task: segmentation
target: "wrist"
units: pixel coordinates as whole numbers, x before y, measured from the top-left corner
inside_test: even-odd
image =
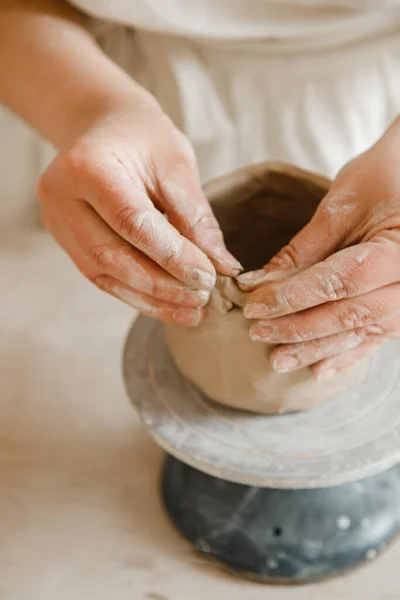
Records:
[[[102,114],[109,113],[116,107],[126,104],[132,106],[151,101],[150,95],[135,82],[102,52],[86,28],[86,21],[82,15],[65,2],[58,0],[15,0],[0,9],[0,99],[29,123],[56,147],[61,150],[67,147]]]
[[[135,112],[140,112],[144,106],[153,107],[155,111],[162,111],[157,102],[151,94],[132,80],[119,81],[115,78],[107,80],[100,88],[91,86],[86,90],[80,90],[79,98],[75,98],[73,105],[69,104],[69,127],[61,126],[54,136],[58,140],[56,145],[61,151],[71,146],[75,140],[83,135],[101,121],[103,122],[109,119],[114,119],[116,115],[124,114],[134,118]],[[117,126],[117,120],[114,125]]]

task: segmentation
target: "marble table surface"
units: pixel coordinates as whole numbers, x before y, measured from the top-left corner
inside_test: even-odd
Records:
[[[400,545],[395,545],[382,557],[350,575],[325,583],[297,588],[275,587],[268,588],[232,577],[193,552],[190,547],[174,530],[163,511],[157,491],[162,454],[141,426],[123,391],[120,363],[124,338],[134,315],[131,309],[100,293],[84,279],[43,231],[9,231],[0,241],[0,560],[0,600],[204,600],[219,600],[223,597],[233,600],[291,599],[302,600],[396,600],[400,597],[398,577]]]

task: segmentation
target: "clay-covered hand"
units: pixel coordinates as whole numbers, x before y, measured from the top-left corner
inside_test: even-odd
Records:
[[[263,270],[240,276],[241,288],[248,290],[258,288],[249,295],[245,311],[247,318],[256,320],[251,327],[252,339],[279,344],[272,354],[272,364],[277,371],[285,372],[311,365],[318,378],[325,379],[346,368],[358,359],[368,355],[390,338],[400,336],[400,121],[398,120],[372,148],[345,166],[335,180],[310,222]]]
[[[142,102],[126,102],[94,120],[67,150],[60,153],[41,178],[37,187],[42,206],[43,222],[85,276],[97,286],[148,315],[192,327],[201,321],[204,306],[215,283],[216,270],[227,275],[238,275],[241,266],[225,249],[221,232],[201,188],[194,153],[188,141],[175,127],[151,97]]]

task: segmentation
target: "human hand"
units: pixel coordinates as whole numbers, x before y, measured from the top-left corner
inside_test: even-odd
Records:
[[[251,291],[245,309],[245,317],[256,320],[249,333],[254,340],[278,344],[271,357],[273,368],[279,372],[287,372],[311,365],[318,378],[327,379],[350,366],[353,362],[370,354],[391,337],[399,337],[400,329],[400,176],[397,162],[400,155],[400,121],[397,121],[372,148],[348,164],[339,174],[308,225],[261,270],[239,276],[241,288]]]
[[[186,326],[195,326],[201,321],[203,310],[215,281],[216,269],[224,275],[237,275],[242,267],[225,249],[221,231],[200,186],[194,153],[189,143],[164,114],[152,97],[125,102],[93,120],[67,150],[60,153],[41,178],[38,185],[38,194],[41,200],[43,222],[85,276],[97,286],[147,315]]]

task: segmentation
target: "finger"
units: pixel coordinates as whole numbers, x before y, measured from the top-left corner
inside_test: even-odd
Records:
[[[383,319],[378,323],[368,325],[346,332],[310,341],[295,344],[281,345],[272,352],[271,357],[272,366],[278,372],[286,372],[312,365],[329,358],[341,355],[343,353],[348,352],[367,342],[375,343],[377,340],[381,343],[389,339],[399,337],[400,331],[400,315],[397,310],[396,314],[390,316]]]
[[[292,315],[256,322],[250,327],[250,336],[252,340],[279,344],[296,343],[329,336],[342,332],[369,326],[380,322],[384,319],[394,316],[400,312],[399,304],[400,290],[400,283],[395,283],[358,297],[321,305]]]
[[[385,339],[378,338],[375,340],[361,343],[358,347],[340,354],[331,358],[321,361],[313,365],[312,369],[317,379],[323,381],[330,380],[337,374],[347,369],[358,361],[369,356],[379,349],[386,341]]]
[[[103,275],[96,278],[96,282],[97,287],[124,302],[135,309],[139,311],[144,315],[166,322],[171,322],[186,327],[197,327],[201,322],[205,312],[201,309],[180,308],[141,293],[135,291],[118,281],[107,275]]]
[[[399,246],[385,239],[378,242],[373,241],[350,247],[340,251],[321,262],[300,273],[284,281],[267,284],[253,292],[248,297],[244,313],[247,318],[260,319],[277,317],[298,312],[312,307],[346,298],[356,297],[376,289],[396,282],[400,278]]]
[[[332,205],[333,199],[330,192],[322,202],[308,224],[261,269],[240,275],[238,281],[241,288],[245,291],[250,291],[270,281],[279,281],[306,269],[330,256],[337,249],[340,238],[336,221],[332,216],[327,208]],[[345,227],[341,233],[345,233]]]
[[[124,241],[108,226],[90,206],[83,202],[73,201],[63,207],[69,214],[58,214],[61,220],[68,223],[68,227],[61,225],[51,227],[54,236],[69,254],[83,274],[95,283],[98,276],[108,275],[125,286],[134,290],[170,303],[193,308],[204,306],[208,301],[210,292],[203,290],[194,290],[190,289],[167,273],[147,257]]]
[[[70,158],[69,170],[76,173],[79,186],[74,192],[87,200],[106,223],[122,238],[141,251],[178,280],[193,288],[211,290],[215,283],[215,268],[205,254],[194,244],[181,235],[154,206],[138,176],[138,181],[130,172],[130,166],[126,167],[123,159],[111,152],[105,157],[100,157],[100,165],[106,164],[108,168],[100,169],[97,161],[79,156]]]
[[[375,334],[372,326],[368,331],[364,331],[355,330],[307,342],[280,346],[271,353],[271,362],[273,369],[277,372],[282,373],[289,372],[312,365],[320,361],[340,354],[358,347],[362,343],[366,341],[380,336],[381,329],[378,326],[375,332]]]
[[[160,192],[162,196],[162,203],[171,224],[184,236],[204,251],[211,260],[219,273],[230,276],[236,276],[243,270],[241,264],[227,251],[221,230],[208,201],[205,197],[201,187],[197,169],[194,162],[183,158],[170,156],[167,164],[160,166],[161,173],[158,174]]]

